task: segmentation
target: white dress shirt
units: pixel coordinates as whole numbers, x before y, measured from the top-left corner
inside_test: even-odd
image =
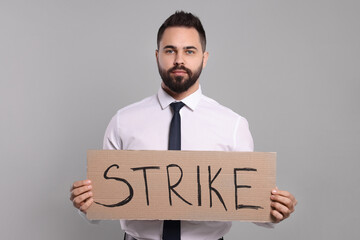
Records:
[[[181,120],[181,150],[214,151],[253,151],[253,140],[249,129],[247,120],[234,112],[202,94],[201,87],[195,92],[181,101],[186,105],[180,110]],[[169,106],[171,102],[177,101],[160,88],[157,94],[119,110],[109,123],[105,134],[103,148],[117,150],[167,150],[170,124],[172,117],[172,112]],[[224,235],[230,230],[231,222],[201,221],[181,221],[181,240],[218,239]],[[160,240],[162,236],[163,221],[155,220],[142,221],[138,220],[120,220],[121,228],[134,237],[140,240]]]

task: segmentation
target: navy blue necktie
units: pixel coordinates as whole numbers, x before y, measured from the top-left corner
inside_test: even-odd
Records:
[[[169,141],[168,150],[181,150],[181,120],[179,112],[181,108],[185,105],[183,102],[174,102],[170,104],[170,105],[173,111],[173,116],[170,124]],[[166,220],[164,221],[163,232],[163,240],[180,240],[180,221],[178,220]]]

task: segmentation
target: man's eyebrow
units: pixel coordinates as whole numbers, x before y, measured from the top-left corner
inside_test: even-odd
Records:
[[[167,45],[163,47],[163,49],[167,49],[168,48],[173,49],[177,49],[177,47],[172,45]],[[191,49],[199,50],[194,46],[187,46],[182,49],[188,50]]]
[[[197,50],[198,49],[194,46],[188,46],[183,48],[187,50],[189,49],[193,49]]]
[[[172,45],[167,45],[162,48],[164,49],[168,48],[172,49],[176,49],[178,48]]]

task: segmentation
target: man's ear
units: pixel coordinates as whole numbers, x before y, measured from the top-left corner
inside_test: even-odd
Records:
[[[206,50],[203,55],[203,67],[204,69],[206,65],[208,60],[209,54]]]
[[[156,48],[155,53],[156,59],[158,62],[158,56],[159,52]]]

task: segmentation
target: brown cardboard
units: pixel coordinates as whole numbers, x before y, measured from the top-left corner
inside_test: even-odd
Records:
[[[221,221],[235,220],[261,222],[270,222],[270,191],[276,184],[276,153],[247,152],[187,151],[131,151],[109,150],[89,150],[88,155],[88,179],[92,180],[94,198],[94,202],[88,210],[87,217],[91,219],[133,219],[142,220],[167,219]],[[118,204],[122,206],[102,206]],[[132,190],[132,197],[129,195]],[[147,180],[145,185],[145,175]],[[181,178],[181,170],[183,174]]]

